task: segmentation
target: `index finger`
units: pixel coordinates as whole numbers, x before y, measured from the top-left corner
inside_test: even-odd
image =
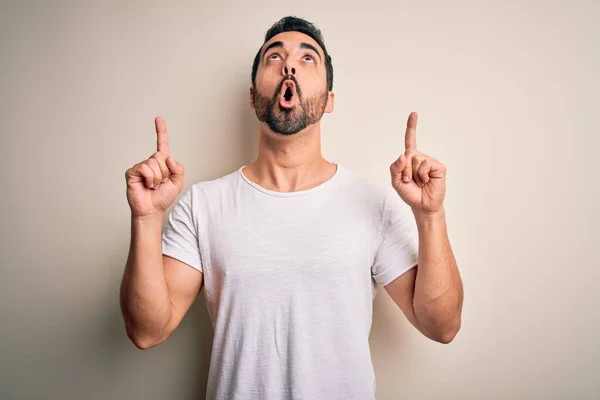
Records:
[[[416,129],[418,116],[416,112],[411,112],[408,119],[406,131],[405,136],[405,150],[411,149],[416,150]]]
[[[157,136],[157,151],[167,156],[169,155],[169,147],[168,138],[166,130],[166,125],[161,117],[155,117],[155,125]]]

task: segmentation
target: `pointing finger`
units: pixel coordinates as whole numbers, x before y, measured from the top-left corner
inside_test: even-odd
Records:
[[[169,146],[167,133],[166,129],[166,125],[161,117],[155,117],[155,125],[157,136],[157,151],[161,153],[166,156],[170,155],[169,154]]]
[[[416,112],[411,112],[407,121],[407,126],[405,136],[405,149],[407,150],[411,149],[416,150],[416,129],[418,116]]]

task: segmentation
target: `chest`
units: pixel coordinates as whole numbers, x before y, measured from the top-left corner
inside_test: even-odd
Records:
[[[343,206],[288,209],[280,208],[253,210],[226,215],[211,224],[211,233],[205,243],[210,261],[210,273],[224,284],[243,285],[259,282],[261,287],[272,285],[298,285],[304,282],[328,282],[347,279],[356,280],[368,278],[378,242],[379,227],[375,221],[362,211],[347,205]]]

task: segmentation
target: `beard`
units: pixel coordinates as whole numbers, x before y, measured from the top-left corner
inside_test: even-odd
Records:
[[[327,104],[328,90],[321,91],[311,98],[304,99],[297,81],[294,76],[286,76],[282,80],[279,86],[271,98],[258,93],[258,89],[254,91],[253,99],[255,106],[255,110],[258,120],[268,125],[271,130],[275,133],[283,135],[292,135],[319,121],[324,113]],[[293,80],[296,86],[296,93],[298,100],[295,106],[289,109],[281,107],[279,103],[279,99],[283,84],[285,80]]]

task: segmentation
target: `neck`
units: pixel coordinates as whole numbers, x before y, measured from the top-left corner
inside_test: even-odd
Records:
[[[258,156],[254,162],[246,167],[243,171],[247,178],[270,190],[289,192],[309,189],[326,181],[335,173],[337,167],[323,158],[321,151],[321,140],[320,123],[316,123],[293,135],[286,136],[273,133],[265,124],[260,124]]]

